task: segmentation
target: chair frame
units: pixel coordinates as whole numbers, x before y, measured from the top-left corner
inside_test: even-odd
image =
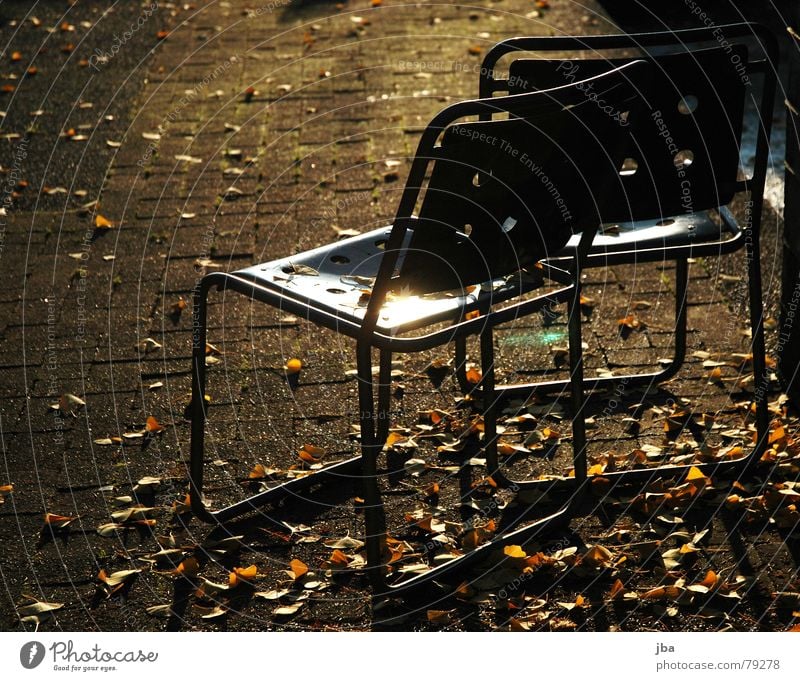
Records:
[[[378,271],[364,318],[360,323],[314,305],[314,301],[301,300],[236,273],[211,272],[199,281],[193,293],[193,321],[191,431],[189,479],[191,509],[201,521],[219,524],[294,494],[324,479],[361,476],[364,490],[368,574],[376,593],[397,594],[412,590],[463,568],[509,542],[523,544],[549,528],[569,522],[586,489],[587,470],[580,313],[580,275],[596,228],[585,229],[573,254],[570,272],[546,262],[540,263],[544,275],[562,288],[492,310],[491,306],[506,300],[489,301],[489,308],[477,318],[451,320],[446,327],[411,337],[399,337],[381,330],[378,316],[391,288],[391,280],[407,232],[414,219],[412,214],[424,185],[426,169],[437,156],[435,143],[447,126],[464,117],[491,118],[493,114],[514,112],[515,107],[542,100],[546,93],[537,92],[455,103],[436,114],[421,136]],[[479,387],[490,400],[484,402],[484,441],[490,474],[497,470],[496,449],[497,388],[494,375],[493,327],[561,302],[568,304],[573,432],[572,436],[574,477],[556,484],[571,486],[573,493],[561,509],[520,529],[505,531],[473,550],[427,572],[394,585],[386,585],[382,553],[387,532],[377,479],[377,460],[388,436],[392,353],[428,350],[463,336],[476,335],[480,337],[482,374]],[[203,498],[205,424],[207,416],[206,393],[206,355],[208,296],[212,289],[233,291],[340,332],[356,340],[361,455],[330,466],[308,476],[294,479],[218,510],[209,510]],[[629,69],[630,75],[647,66],[640,62],[608,70],[601,78]],[[378,350],[377,410],[372,371],[372,349]],[[522,513],[511,529],[524,518]],[[556,90],[573,88],[570,84]]]
[[[674,377],[685,360],[687,324],[688,259],[696,256],[729,254],[745,247],[748,277],[749,308],[755,407],[756,443],[747,456],[730,462],[703,464],[699,467],[709,474],[738,468],[747,471],[755,465],[768,446],[769,417],[766,397],[769,379],[766,367],[760,255],[760,232],[769,150],[769,134],[772,120],[776,84],[775,69],[779,59],[777,41],[771,32],[760,24],[738,23],[719,27],[687,29],[668,33],[660,32],[612,35],[543,37],[514,37],[496,44],[484,57],[479,78],[479,97],[488,98],[509,88],[506,79],[496,77],[497,63],[505,56],[519,53],[593,51],[601,57],[606,50],[663,47],[679,48],[697,43],[719,42],[719,30],[727,40],[757,39],[763,53],[760,59],[747,61],[747,75],[759,74],[764,78],[760,97],[756,103],[760,120],[752,178],[737,181],[736,195],[750,191],[749,224],[739,225],[726,206],[718,207],[723,226],[732,236],[727,239],[653,249],[593,252],[590,248],[583,263],[584,268],[604,267],[608,265],[672,260],[676,261],[676,320],[674,354],[668,365],[659,371],[584,379],[583,389],[589,391],[613,386],[623,381],[628,385],[660,383]],[[517,396],[570,390],[570,381],[552,380],[547,381],[498,385],[495,389],[506,396]],[[679,475],[689,469],[689,465],[671,465],[652,469],[621,471],[603,475],[617,482],[640,482],[652,479],[654,475]],[[469,384],[466,378],[467,350],[465,337],[456,339],[455,350],[456,375],[463,392],[477,392],[480,388]],[[644,55],[630,58],[658,62],[658,58]],[[567,258],[557,255],[548,262],[563,263]]]

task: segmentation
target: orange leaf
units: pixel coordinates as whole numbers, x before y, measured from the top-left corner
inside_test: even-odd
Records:
[[[424,489],[423,492],[424,496],[429,497],[437,495],[440,491],[440,487],[438,483],[434,482]],[[0,488],[0,492],[3,490]]]
[[[619,579],[617,579],[612,586],[611,590],[609,595],[612,600],[620,599],[624,596],[625,590],[623,582]]]
[[[103,216],[99,214],[95,215],[95,228],[113,228],[113,223],[109,220]]]
[[[174,574],[190,578],[197,576],[200,568],[198,560],[193,556],[189,556],[180,563],[174,572]]]
[[[169,35],[169,32],[165,30],[161,30],[156,33],[156,36],[158,40],[162,40],[166,39]]]
[[[149,433],[157,433],[161,432],[165,429],[158,421],[154,416],[148,416],[146,423],[146,431]]]
[[[232,572],[229,573],[229,585],[232,587],[236,587],[243,581],[251,580],[257,576],[257,565],[252,565],[246,568],[240,567],[234,567]]]
[[[474,384],[479,383],[482,377],[481,371],[475,367],[472,367],[466,371],[466,379],[469,383]]]
[[[14,62],[22,60],[22,53],[18,51],[14,51],[11,55],[11,61],[15,61]]]
[[[714,587],[717,583],[719,579],[718,575],[712,570],[709,570],[704,578],[700,584],[710,589]]]
[[[304,462],[312,464],[317,463],[321,461],[325,453],[323,449],[314,445],[308,444],[304,444],[300,451],[298,453],[298,457]]]
[[[78,517],[60,515],[47,512],[44,515],[44,521],[45,525],[57,527],[59,529],[64,529]]]
[[[293,358],[287,361],[285,366],[285,370],[288,375],[298,374],[301,370],[303,366],[303,362],[299,359]]]
[[[510,545],[503,548],[503,552],[506,557],[514,559],[523,559],[527,558],[527,554],[521,546],[517,545]]]
[[[249,479],[254,480],[262,479],[266,477],[266,469],[263,464],[257,463],[250,472],[248,476]]]
[[[290,563],[290,570],[293,572],[295,580],[296,580],[304,576],[309,570],[308,566],[302,561],[298,559],[293,559]]]
[[[396,444],[400,442],[406,441],[408,438],[394,431],[389,433],[386,442],[384,446],[386,449],[390,449]]]
[[[686,481],[691,483],[701,489],[707,484],[710,483],[710,479],[696,466],[692,466],[689,470],[686,477]]]
[[[449,624],[452,620],[452,615],[451,611],[433,610],[427,610],[427,618],[429,622],[442,625],[445,624]]]
[[[342,551],[338,549],[334,549],[332,553],[328,560],[328,562],[334,565],[342,566],[346,566],[349,564],[350,560],[346,554]]]

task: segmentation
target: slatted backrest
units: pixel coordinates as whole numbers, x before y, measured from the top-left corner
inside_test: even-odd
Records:
[[[737,190],[743,115],[748,79],[746,73],[747,47],[741,45],[679,52],[650,57],[653,77],[646,90],[649,110],[646,121],[635,132],[637,150],[626,160],[615,200],[616,211],[608,214],[609,221],[619,222],[659,218],[709,209],[728,204]],[[509,66],[508,91],[513,94],[550,88],[589,77],[630,60],[622,59],[517,59]]]
[[[641,100],[637,92],[648,66],[641,62],[642,71],[620,71],[589,81],[605,103],[600,107],[576,84],[541,93],[534,105],[511,111],[506,119],[463,123],[448,126],[433,154],[433,167],[417,219],[413,221],[411,242],[402,262],[398,287],[418,292],[452,289],[501,277],[549,256],[561,249],[573,233],[596,227],[605,219],[609,207],[606,198],[624,191],[618,170],[624,159],[632,153],[630,132],[640,115]]]

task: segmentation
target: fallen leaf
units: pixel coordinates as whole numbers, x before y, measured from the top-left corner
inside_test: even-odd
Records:
[[[290,570],[292,573],[295,580],[302,578],[309,570],[308,566],[302,561],[298,559],[293,559],[290,563]]]
[[[298,453],[299,458],[306,463],[312,464],[319,463],[322,459],[325,453],[323,449],[311,444],[304,444]]]
[[[452,622],[453,611],[433,610],[427,610],[427,618],[430,623],[441,625],[446,625]]]
[[[40,601],[31,597],[27,597],[34,602],[16,609],[21,623],[32,624],[38,627],[40,623],[53,616],[54,612],[64,607],[64,603],[59,603]]]
[[[79,518],[76,516],[65,516],[47,512],[44,515],[44,522],[45,526],[50,527],[56,530],[64,530],[73,522]]]
[[[287,374],[290,375],[298,374],[303,367],[303,362],[299,359],[294,358],[287,361],[284,369]]]
[[[251,565],[245,568],[239,567],[234,567],[232,571],[229,574],[229,586],[234,587],[239,586],[243,581],[247,582],[253,579],[258,575],[257,565]]]
[[[178,576],[182,576],[188,578],[195,578],[199,572],[200,567],[197,558],[193,556],[189,556],[178,565],[174,572]]]
[[[164,426],[162,426],[154,416],[148,416],[146,423],[146,432],[151,435],[159,433],[165,430]]]
[[[325,547],[333,549],[350,550],[358,551],[365,546],[364,542],[347,535],[339,539],[322,543]]]

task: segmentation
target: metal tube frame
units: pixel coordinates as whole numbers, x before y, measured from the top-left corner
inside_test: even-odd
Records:
[[[589,391],[614,385],[622,381],[628,384],[653,384],[670,379],[679,371],[685,358],[687,329],[686,312],[688,285],[688,258],[705,255],[717,256],[745,248],[748,276],[749,309],[756,416],[756,443],[747,455],[734,461],[703,464],[699,466],[707,474],[717,474],[729,470],[746,472],[754,466],[767,448],[769,419],[766,397],[769,378],[766,368],[760,254],[760,231],[775,87],[774,69],[779,57],[775,38],[765,27],[749,22],[722,27],[691,29],[666,33],[649,33],[626,35],[543,37],[521,37],[508,39],[495,45],[484,58],[479,78],[480,97],[491,97],[494,92],[507,90],[507,81],[494,78],[494,68],[503,56],[518,52],[585,50],[600,50],[647,47],[665,44],[678,46],[703,41],[716,41],[718,30],[723,30],[726,38],[757,38],[763,50],[765,58],[748,63],[750,73],[763,73],[764,79],[758,110],[761,123],[758,135],[753,177],[737,183],[737,192],[750,192],[751,209],[748,223],[741,228],[726,207],[719,208],[724,227],[733,237],[717,241],[653,249],[610,252],[588,252],[583,267],[602,267],[610,264],[655,261],[674,259],[676,263],[676,316],[674,353],[669,364],[660,371],[586,379],[582,389]],[[662,475],[682,475],[691,465],[673,465],[650,469],[623,471],[603,474],[617,483],[641,483]],[[574,381],[557,380],[495,386],[492,391],[514,396],[566,391]],[[457,340],[455,346],[456,375],[461,389],[466,392],[479,390],[466,381],[466,336]],[[541,486],[546,481],[512,481],[522,488]],[[564,261],[557,257],[550,262]]]
[[[363,490],[369,579],[375,593],[397,594],[416,589],[476,561],[503,542],[525,543],[545,529],[567,522],[576,509],[586,480],[586,437],[583,417],[581,328],[578,314],[580,290],[575,273],[580,271],[580,261],[595,232],[586,230],[571,274],[549,264],[542,265],[544,275],[566,285],[556,291],[512,304],[477,318],[452,322],[445,329],[404,339],[383,332],[378,325],[379,313],[389,291],[390,281],[421,188],[428,162],[435,157],[434,144],[445,127],[458,118],[516,111],[515,107],[536,101],[540,92],[483,100],[475,100],[451,105],[437,115],[422,135],[364,317],[360,323],[314,305],[312,301],[298,299],[237,274],[213,273],[202,278],[193,292],[193,327],[190,468],[190,506],[197,517],[207,523],[221,523],[293,494],[323,479],[360,474]],[[483,418],[487,426],[486,450],[489,467],[496,469],[496,393],[494,383],[493,327],[558,301],[570,303],[570,359],[574,413],[573,440],[576,491],[562,509],[521,529],[502,532],[478,549],[398,584],[387,585],[385,557],[386,522],[378,482],[378,457],[388,436],[392,352],[428,349],[470,334],[479,334],[484,348],[484,393],[491,398]],[[216,511],[209,510],[203,498],[205,421],[206,355],[208,293],[212,288],[229,289],[279,308],[302,314],[311,321],[336,330],[356,339],[361,454],[305,477],[289,481]],[[372,373],[372,348],[379,349],[379,365],[377,411]],[[635,65],[616,68],[609,75]]]

